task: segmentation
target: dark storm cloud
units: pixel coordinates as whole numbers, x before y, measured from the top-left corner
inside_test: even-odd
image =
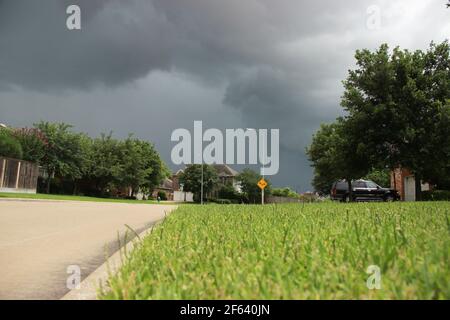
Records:
[[[42,1],[4,0],[0,5],[0,60],[2,64],[2,74],[0,81],[4,84],[15,84],[33,89],[43,90],[54,87],[87,88],[95,84],[116,85],[145,76],[148,72],[156,69],[165,70],[176,68],[205,78],[226,81],[244,68],[272,65],[281,68],[292,68],[292,59],[284,58],[280,50],[282,45],[312,32],[319,33],[326,29],[326,24],[331,23],[344,16],[343,1],[335,1],[330,5],[305,5],[300,2],[270,1],[242,1],[232,0],[224,1],[198,0],[176,1],[119,0],[71,1],[46,0]],[[69,31],[65,28],[66,6],[71,3],[80,5],[82,12],[82,31]],[[329,17],[320,14],[325,8]]]
[[[355,48],[374,48],[383,42],[410,48],[424,48],[431,40],[442,41],[449,33],[448,12],[439,0],[429,1],[340,0],[336,1],[254,0],[70,0],[46,0],[40,1],[0,0],[0,114],[30,122],[59,114],[61,120],[78,123],[91,132],[100,124],[108,123],[112,126],[126,126],[129,131],[145,132],[146,127],[160,128],[162,122],[157,115],[163,114],[165,129],[152,131],[151,139],[162,146],[169,143],[166,131],[172,127],[189,127],[194,116],[211,126],[236,127],[238,118],[240,126],[261,128],[279,128],[282,146],[280,175],[283,183],[294,185],[294,180],[308,178],[311,172],[305,159],[304,148],[321,122],[333,120],[340,112],[339,101],[342,91],[341,81],[352,66]],[[68,31],[65,26],[67,4],[79,4],[82,11],[82,31]],[[174,80],[162,83],[163,91],[172,91],[174,96],[181,95],[178,106],[152,89],[153,96],[141,93],[158,86],[159,77],[148,76],[159,71]],[[381,29],[373,31],[366,28],[367,8],[374,3],[381,9]],[[90,109],[97,115],[84,120],[74,112],[57,111],[55,101],[83,110]],[[179,89],[176,79],[184,76],[187,82],[196,83],[191,87]],[[107,91],[114,88],[114,99],[106,98],[99,90]],[[136,93],[125,88],[139,81]],[[213,92],[215,99],[197,99],[198,94],[210,96]],[[40,95],[38,107],[32,97],[35,93]],[[134,100],[126,110],[121,105]],[[171,115],[163,110],[169,103]],[[6,111],[6,102],[15,109]],[[195,105],[214,100],[210,105]],[[44,106],[47,98],[49,107]],[[60,101],[62,95],[67,101]]]
[[[164,22],[145,1],[70,1],[46,0],[44,1],[5,1],[0,4],[0,61],[1,65],[0,82],[3,86],[16,85],[35,90],[70,89],[78,88],[86,89],[98,84],[109,86],[121,84],[147,75],[150,70],[164,70],[170,67],[171,38]],[[66,8],[69,3],[79,4],[82,9],[82,31],[69,31],[66,27]]]

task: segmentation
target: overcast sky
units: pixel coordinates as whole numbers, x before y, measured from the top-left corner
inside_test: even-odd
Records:
[[[192,129],[194,120],[203,120],[204,127],[225,128],[280,128],[280,173],[271,180],[278,186],[290,186],[299,191],[309,190],[312,171],[303,151],[321,122],[330,122],[342,112],[339,106],[343,88],[341,82],[354,65],[354,51],[359,48],[375,49],[382,43],[412,49],[425,49],[431,41],[441,42],[450,36],[450,9],[445,8],[446,0],[389,0],[383,1],[339,0],[328,1],[268,0],[70,0],[44,0],[38,1],[0,0],[0,122],[19,127],[28,126],[41,120],[61,121],[73,124],[75,129],[94,135],[112,130],[117,137],[124,137],[132,131],[137,137],[153,141],[166,162],[170,165],[171,133],[176,128]],[[66,27],[66,9],[69,4],[78,4],[81,8],[81,31],[69,31]],[[376,19],[377,9],[380,13],[379,25]]]

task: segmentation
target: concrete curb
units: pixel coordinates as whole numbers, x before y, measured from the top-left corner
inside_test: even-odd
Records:
[[[118,271],[123,264],[124,260],[123,254],[125,249],[128,254],[140,243],[139,237],[142,241],[146,235],[151,233],[153,228],[164,220],[164,219],[159,220],[154,223],[146,230],[140,233],[139,236],[134,238],[110,257],[100,266],[93,272],[86,277],[80,284],[80,288],[73,289],[63,296],[60,300],[97,300],[97,290],[101,284],[103,287],[107,286],[107,282],[109,275],[114,274]]]
[[[177,205],[182,204],[182,202],[165,201],[158,203],[145,203],[145,201],[137,200],[136,199],[136,203],[131,202],[109,201],[80,200],[60,199],[44,199],[22,198],[8,198],[0,197],[0,201],[12,201],[35,202],[58,202],[56,203],[65,202],[87,203],[108,204],[114,204],[137,205],[172,205],[176,206]]]

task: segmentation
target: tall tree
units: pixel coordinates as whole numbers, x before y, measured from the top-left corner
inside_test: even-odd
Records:
[[[23,155],[23,151],[20,142],[13,134],[12,130],[8,128],[0,128],[0,156],[8,157],[12,158],[21,159]]]
[[[383,45],[376,51],[358,50],[355,56],[358,68],[349,72],[348,78],[344,81],[345,91],[342,101],[342,105],[348,113],[345,120],[354,123],[352,135],[365,145],[369,151],[371,164],[375,167],[385,167],[394,168],[398,166],[409,168],[416,177],[416,195],[419,200],[421,192],[420,181],[431,179],[444,167],[450,154],[445,146],[450,144],[450,106],[448,102],[450,95],[450,73],[449,46],[446,41],[438,45],[432,43],[426,52],[418,51],[412,52],[395,48],[391,54],[387,45]]]
[[[351,121],[346,121],[339,117],[336,122],[331,124],[322,124],[320,129],[313,137],[312,143],[307,149],[307,153],[314,169],[314,173],[315,177],[313,183],[316,190],[324,193],[328,193],[333,182],[340,179],[344,179],[348,182],[349,196],[348,201],[353,201],[351,181],[364,176],[369,170],[367,146],[363,143],[357,140],[357,136],[352,134],[355,130],[355,124]]]
[[[194,165],[188,165],[180,176],[179,180],[182,185],[183,183],[183,190],[189,192],[193,192],[195,201],[200,202],[201,198],[201,187],[202,165],[203,167],[203,191],[204,197],[213,190],[216,185],[218,181],[217,171],[210,165],[192,164]]]
[[[372,169],[367,175],[362,178],[365,179],[373,181],[379,185],[383,187],[389,187],[391,181],[390,170],[386,169]]]
[[[250,169],[246,168],[237,176],[237,180],[239,183],[244,196],[248,203],[261,203],[262,192],[256,183],[263,177],[256,172]],[[268,182],[268,185],[265,189],[265,195],[269,195],[271,192],[270,180],[264,179]]]
[[[22,128],[14,130],[14,135],[20,143],[23,151],[23,159],[31,162],[40,163],[45,155],[45,150],[47,146],[47,140],[44,134],[39,130],[35,128]]]
[[[64,123],[58,123],[40,122],[34,126],[41,131],[45,136],[47,140],[47,144],[45,150],[41,163],[48,175],[46,190],[49,194],[51,181],[56,175],[62,177],[73,180],[81,177],[86,164],[86,155],[83,143],[84,134],[70,132],[71,126]]]
[[[138,190],[146,190],[150,192],[166,178],[168,174],[167,166],[165,165],[151,143],[141,140],[129,136],[122,144],[121,158],[122,170],[120,179],[123,186],[130,187],[132,195],[135,195]]]
[[[85,177],[91,187],[95,190],[94,192],[98,195],[105,196],[109,190],[119,184],[122,170],[121,164],[120,141],[112,137],[112,133],[108,134],[101,134],[101,136],[93,140],[90,156],[89,168],[86,173]]]

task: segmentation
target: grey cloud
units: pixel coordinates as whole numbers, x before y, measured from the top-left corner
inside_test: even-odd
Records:
[[[127,0],[46,0],[40,1],[0,0],[0,116],[28,123],[47,117],[76,123],[94,132],[96,126],[108,124],[117,131],[152,132],[151,139],[166,149],[169,128],[190,126],[193,119],[202,120],[209,126],[236,127],[279,128],[282,144],[280,182],[293,185],[299,179],[308,179],[312,173],[305,159],[304,148],[321,122],[333,120],[340,113],[339,102],[342,91],[341,81],[352,66],[355,48],[375,48],[383,42],[410,48],[423,48],[432,40],[441,41],[449,35],[448,12],[440,1],[405,0],[401,1],[366,0],[308,1],[282,0]],[[68,4],[79,4],[82,10],[82,31],[68,31],[65,27],[65,9]],[[381,8],[381,30],[366,29],[367,7],[374,4]],[[82,110],[91,110],[92,116],[83,120],[75,111],[67,112],[65,107],[56,108],[58,103]],[[153,90],[159,85],[172,92],[179,104]],[[178,81],[181,77],[205,90],[185,89]],[[125,105],[131,100],[135,101],[132,116],[127,116]],[[214,102],[196,95],[214,95]],[[160,71],[168,77],[161,85]],[[104,97],[112,89],[113,100]],[[128,86],[137,87],[136,92],[128,90]],[[291,173],[302,171],[297,177]],[[42,99],[34,100],[35,93]]]
[[[66,27],[66,5],[69,1],[48,0],[44,1],[18,1],[3,1],[0,5],[0,19],[2,23],[0,31],[0,84],[4,87],[8,85],[16,85],[35,90],[70,89],[89,89],[96,85],[114,86],[143,77],[151,70],[168,70],[170,66],[171,38],[166,31],[163,20],[154,12],[150,3],[139,1],[130,1],[126,3],[119,1],[72,1],[82,7],[82,31],[69,31]]]

